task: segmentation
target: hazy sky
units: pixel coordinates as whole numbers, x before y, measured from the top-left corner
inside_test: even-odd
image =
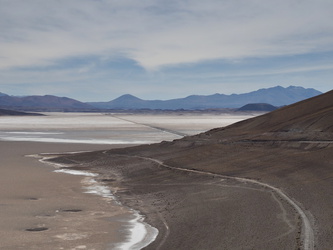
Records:
[[[12,95],[39,95],[50,94],[70,97],[83,101],[108,101],[126,93],[132,94],[144,99],[168,99],[187,96],[191,94],[242,93],[278,85],[285,86],[294,85],[317,89],[324,92],[333,88],[333,0],[145,0],[0,0],[0,91]]]

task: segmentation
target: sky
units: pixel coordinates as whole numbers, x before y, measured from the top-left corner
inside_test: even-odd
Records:
[[[82,101],[108,101],[125,94],[131,94],[146,100],[159,99],[163,100],[184,97],[194,94],[201,95],[243,93],[279,85],[285,87],[292,85],[313,88],[323,92],[331,90],[333,85],[333,0],[137,0],[0,0],[0,92],[12,95],[43,95],[47,94],[70,97]]]

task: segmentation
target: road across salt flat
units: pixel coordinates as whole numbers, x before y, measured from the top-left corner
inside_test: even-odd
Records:
[[[134,123],[134,124],[146,126],[153,129],[159,130],[163,132],[165,132],[179,136],[187,136],[190,134],[183,133],[178,131],[165,128],[157,126],[154,126],[148,123],[140,123],[133,120],[128,119],[120,117],[115,115],[111,115],[112,117],[128,122]]]
[[[117,119],[137,125],[147,127],[152,129],[157,130],[174,135],[183,137],[200,133],[214,128],[227,126],[233,123],[246,119],[251,118],[258,114],[239,115],[237,114],[221,114],[217,115],[207,114],[188,114],[177,113],[173,114],[159,114],[155,115],[147,114],[107,114],[110,116]]]

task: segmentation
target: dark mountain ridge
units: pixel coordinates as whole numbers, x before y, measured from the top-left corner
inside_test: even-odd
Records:
[[[277,109],[279,107],[276,107],[272,105],[265,103],[249,103],[251,104],[247,104],[236,110],[239,111],[272,111]]]
[[[91,110],[96,109],[89,105],[70,98],[64,97],[59,97],[51,95],[37,96],[28,96],[22,97],[3,95],[5,96],[0,96],[0,107],[7,108],[17,109],[30,110],[46,110],[54,111],[56,110],[63,111],[67,109],[72,110]]]
[[[182,109],[187,110],[204,110],[213,109],[238,108],[250,103],[265,103],[276,106],[282,106],[315,96],[322,93],[316,90],[292,86],[285,88],[278,86],[272,88],[262,89],[248,93],[227,95],[223,94],[216,94],[207,96],[201,95],[192,95],[187,97],[162,101],[163,100],[143,100],[132,95],[127,94],[108,102],[95,102],[85,103],[66,97],[59,97],[50,95],[38,96],[25,96],[21,97],[15,96],[10,96],[0,92],[0,107],[7,109],[23,110],[46,111],[90,111],[98,109],[129,110],[178,110]]]

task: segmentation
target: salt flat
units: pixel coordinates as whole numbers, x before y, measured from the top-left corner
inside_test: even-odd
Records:
[[[142,144],[158,142],[165,140],[179,139],[184,135],[193,135],[217,127],[222,127],[247,118],[253,117],[255,115],[228,115],[224,114],[220,115],[202,114],[180,114],[167,115],[159,114],[155,115],[139,114],[111,114],[89,113],[43,113],[47,116],[36,116],[14,117],[12,116],[0,117],[0,139],[10,141],[29,141],[71,143],[112,144]]]

